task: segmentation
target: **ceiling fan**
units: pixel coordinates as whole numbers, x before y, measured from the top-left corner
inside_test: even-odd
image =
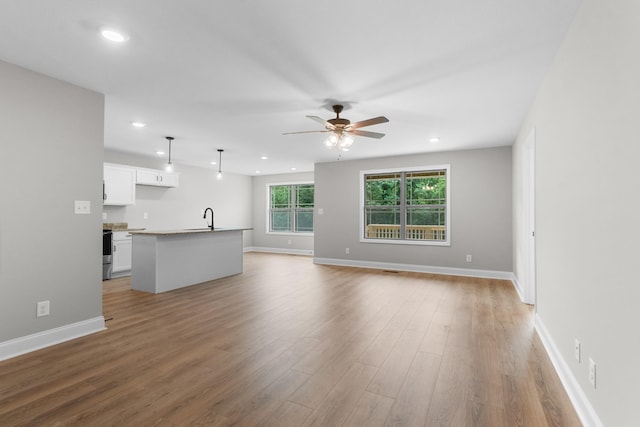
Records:
[[[284,135],[321,132],[322,133],[331,133],[324,143],[329,148],[338,147],[342,151],[348,151],[354,140],[353,135],[380,139],[386,135],[381,133],[360,130],[360,128],[373,125],[389,122],[386,117],[381,116],[353,123],[347,119],[339,117],[343,109],[343,105],[333,105],[333,110],[336,114],[336,118],[325,120],[317,116],[305,116],[324,125],[325,129],[321,130],[293,132],[284,133]]]

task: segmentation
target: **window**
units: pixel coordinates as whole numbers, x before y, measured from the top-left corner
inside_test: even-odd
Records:
[[[424,167],[412,169],[377,171],[361,171],[361,241],[373,242],[448,245],[450,232],[449,227],[449,165],[433,167]]]
[[[314,185],[309,183],[302,183],[300,184],[280,184],[268,186],[269,202],[269,211],[268,215],[269,221],[268,228],[269,232],[282,233],[313,233]]]

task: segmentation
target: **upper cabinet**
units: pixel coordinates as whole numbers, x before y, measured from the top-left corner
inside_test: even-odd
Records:
[[[131,167],[104,163],[103,186],[103,205],[116,205],[120,206],[127,205],[134,205],[135,199],[136,169]]]
[[[164,187],[178,187],[178,176],[179,175],[158,170],[137,168],[136,177],[136,184],[140,185],[144,185]]]

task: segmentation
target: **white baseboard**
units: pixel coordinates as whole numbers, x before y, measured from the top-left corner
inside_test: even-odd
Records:
[[[473,269],[455,268],[419,265],[392,263],[352,260],[339,259],[319,258],[314,258],[314,263],[319,264],[344,266],[368,268],[414,272],[418,272],[447,275],[465,276],[469,277],[488,278],[511,280],[513,279],[513,272]]]
[[[94,318],[25,336],[0,343],[0,361],[8,359],[47,347],[87,335],[104,330],[105,330],[105,321],[103,316]]]
[[[511,280],[518,295],[521,301],[521,302],[525,303],[524,293],[521,285],[517,279],[517,277],[512,272],[512,275]]]
[[[568,395],[581,421],[585,427],[603,427],[603,424],[588,399],[586,395],[561,354],[539,316],[536,314],[534,324],[537,332]]]
[[[126,270],[128,271],[114,272],[112,274],[112,278],[119,278],[129,276],[131,276],[131,270]]]
[[[314,250],[304,250],[294,249],[278,248],[256,247],[245,247],[243,252],[254,252],[273,253],[294,255],[298,255],[313,256]]]

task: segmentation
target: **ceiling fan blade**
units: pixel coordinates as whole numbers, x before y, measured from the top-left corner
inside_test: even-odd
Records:
[[[383,116],[378,116],[380,117],[377,117],[362,121],[350,124],[348,127],[350,129],[356,129],[367,126],[389,122],[387,118]]]
[[[312,116],[308,115],[305,117],[307,117],[315,121],[332,130],[335,129],[335,126],[324,119],[321,119],[323,118],[316,116]]]
[[[354,130],[352,131],[348,131],[349,134],[360,136],[374,138],[379,139],[385,136],[385,134],[383,133],[372,132],[368,131]]]
[[[309,133],[321,133],[332,132],[329,130],[314,130],[312,131],[299,131],[283,133],[282,135],[300,134]]]

